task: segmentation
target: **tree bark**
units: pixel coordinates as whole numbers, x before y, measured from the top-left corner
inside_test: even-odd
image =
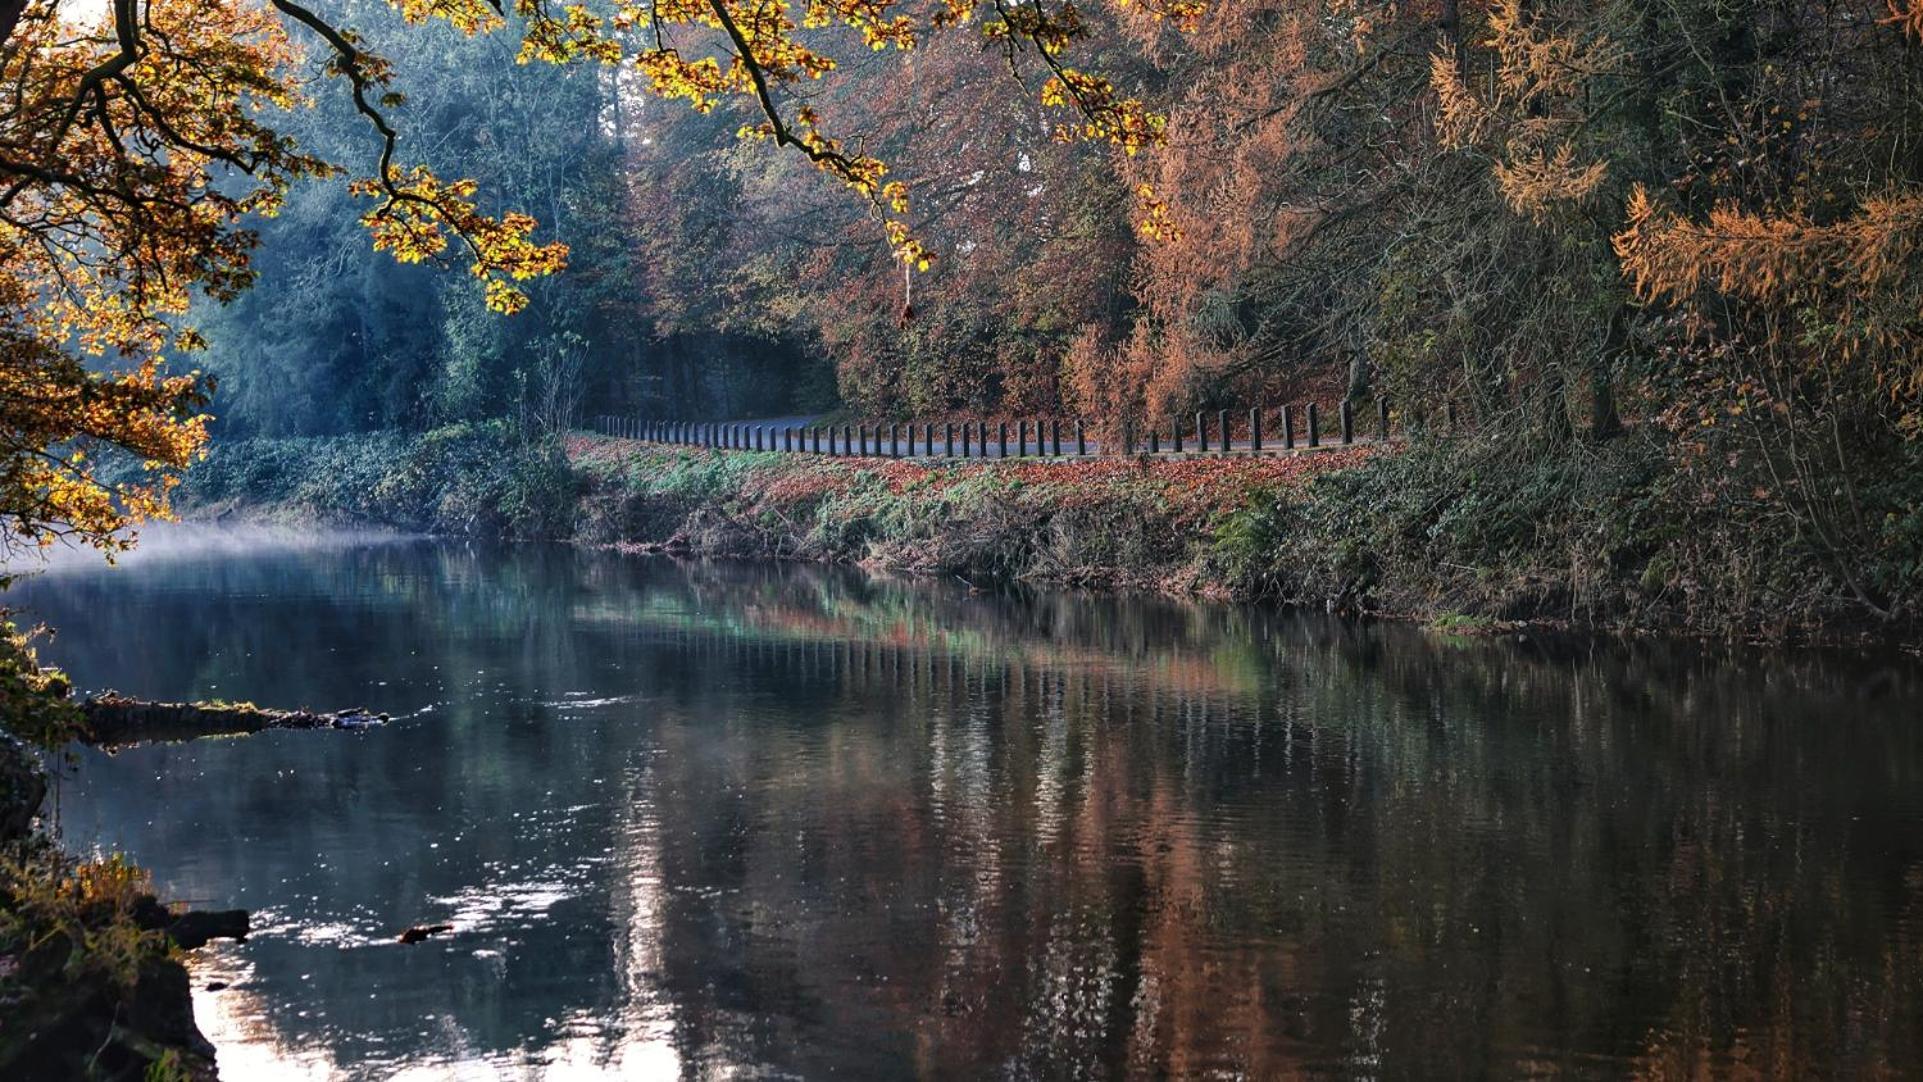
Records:
[[[0,0],[0,46],[7,45],[27,5],[27,0]]]

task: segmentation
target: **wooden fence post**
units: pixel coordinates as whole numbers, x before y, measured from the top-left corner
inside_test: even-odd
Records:
[[[1195,416],[1195,427],[1197,443],[1197,452],[1202,453],[1207,453],[1210,446],[1208,425],[1205,412],[1198,411]]]
[[[1084,456],[1088,455],[1085,426],[1085,422],[1078,418],[1074,423],[1075,442],[1077,456]]]
[[[943,434],[944,457],[955,457],[954,446],[954,423],[944,421]]]
[[[1160,453],[1159,430],[1151,426],[1149,434],[1148,453],[1152,455]],[[1177,433],[1178,450],[1179,448],[1179,433]]]
[[[1263,451],[1262,412],[1260,407],[1249,409],[1249,423],[1251,450],[1253,454],[1259,454]]]
[[[1225,455],[1233,450],[1233,446],[1230,411],[1221,409],[1218,413],[1218,425],[1220,441],[1220,449]]]
[[[1292,405],[1284,404],[1281,408],[1281,418],[1283,429],[1284,450],[1293,450],[1296,446],[1295,414]]]
[[[1004,421],[997,424],[998,446],[997,458],[1004,459],[1008,457],[1008,424]]]
[[[1172,437],[1171,450],[1175,453],[1182,453],[1184,449],[1183,435],[1180,428],[1179,418],[1171,422],[1171,431]]]
[[[1377,395],[1376,400],[1376,407],[1378,427],[1378,440],[1385,443],[1389,440],[1391,432],[1391,422],[1389,405],[1385,396]]]
[[[1353,444],[1354,439],[1354,425],[1353,404],[1351,399],[1345,398],[1339,404],[1340,441],[1345,445]]]
[[[1309,402],[1306,407],[1307,442],[1309,447],[1314,448],[1320,446],[1320,436],[1318,406],[1315,402]]]
[[[1059,418],[1053,418],[1051,422],[1051,434],[1052,454],[1057,457],[1062,456],[1062,426]]]
[[[1029,422],[1021,419],[1018,423],[1018,430],[1017,457],[1026,457],[1027,453]]]

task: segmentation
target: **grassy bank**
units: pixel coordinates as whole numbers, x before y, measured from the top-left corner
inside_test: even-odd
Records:
[[[194,518],[244,513],[482,536],[545,538],[713,555],[845,562],[916,573],[1087,587],[1160,590],[1450,621],[1465,627],[1512,620],[1772,638],[1861,633],[1909,635],[1923,587],[1923,516],[1897,472],[1888,492],[1867,497],[1878,518],[1869,543],[1841,561],[1764,500],[1679,468],[1658,443],[1631,436],[1557,455],[1475,438],[1412,444],[1389,453],[1342,449],[1271,459],[1115,460],[919,463],[672,448],[585,435],[550,444],[519,443],[503,426],[464,426],[420,435],[226,443],[191,477],[181,507]]]

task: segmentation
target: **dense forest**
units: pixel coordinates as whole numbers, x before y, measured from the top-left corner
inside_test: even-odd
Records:
[[[233,302],[199,304],[220,432],[239,437],[414,431],[502,416],[547,432],[585,414],[720,418],[830,411],[889,420],[1049,414],[1160,424],[1198,409],[1384,393],[1413,425],[1453,402],[1485,440],[1377,466],[1353,502],[1384,563],[1463,568],[1462,582],[1427,582],[1430,594],[1483,594],[1478,577],[1617,579],[1649,597],[1599,607],[1664,612],[1707,625],[1907,617],[1923,580],[1923,496],[1915,484],[1923,218],[1923,12],[1900,5],[1446,3],[943,8],[933,27],[977,19],[981,35],[928,33],[830,57],[834,31],[792,28],[812,62],[775,68],[773,112],[733,73],[712,84],[649,58],[613,64],[586,39],[632,41],[599,24],[557,64],[519,64],[513,33],[472,35],[370,2],[324,10],[384,43],[407,101],[391,117],[420,155],[470,172],[483,202],[523,208],[570,251],[565,272],[532,280],[524,312],[497,318],[463,277],[368,257],[356,201],[335,185],[301,184],[260,228],[259,285]],[[330,161],[367,155],[373,133],[345,96],[321,94],[286,127]],[[764,145],[768,115],[810,133],[798,153]],[[1578,610],[1588,604],[1558,585],[1522,607]]]
[[[347,3],[325,13],[384,42],[410,100],[393,115],[413,148],[472,174],[488,198],[526,209],[571,250],[569,272],[534,284],[534,302],[518,320],[490,321],[460,279],[369,260],[350,198],[336,186],[302,185],[263,230],[257,290],[203,316],[225,424],[260,432],[333,432],[499,416],[549,383],[576,386],[604,412],[726,417],[842,403],[873,417],[1040,411],[1158,416],[1337,380],[1358,393],[1379,382],[1409,403],[1460,397],[1487,423],[1519,424],[1553,438],[1641,423],[1697,427],[1705,417],[1776,417],[1781,440],[1822,436],[1835,414],[1903,429],[1915,402],[1918,16],[1877,5],[1227,5],[1215,10],[1076,12],[1079,51],[1158,112],[1158,137],[1124,155],[1099,140],[1060,138],[1061,118],[965,37],[854,58],[802,97],[824,127],[884,162],[914,200],[908,221],[933,270],[906,274],[869,209],[794,156],[735,139],[753,104],[724,101],[702,113],[647,95],[639,73],[610,65],[513,65],[513,41],[432,26],[410,33],[387,4]],[[340,95],[324,95],[285,127],[326,159],[351,161],[370,144],[365,122]]]
[[[1923,579],[1923,501],[1914,485],[1919,369],[1923,11],[1908,3],[1437,4],[1040,4],[947,0],[924,13],[881,2],[496,7],[487,0],[187,5],[116,0],[92,31],[59,5],[7,5],[18,106],[7,121],[10,379],[36,392],[13,396],[15,534],[101,537],[155,509],[208,439],[422,434],[485,420],[539,443],[592,414],[716,418],[831,412],[873,420],[1071,414],[1112,429],[1252,403],[1386,397],[1411,431],[1452,404],[1479,438],[1371,463],[1350,509],[1383,563],[1608,582],[1704,623],[1765,624],[1771,608],[1876,621],[1908,617]],[[96,478],[94,444],[131,450],[147,480]],[[97,415],[41,408],[73,395],[108,395]]]

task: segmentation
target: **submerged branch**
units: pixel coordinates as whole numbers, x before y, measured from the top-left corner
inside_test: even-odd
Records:
[[[168,703],[137,700],[110,692],[84,700],[80,705],[87,725],[86,743],[110,747],[157,740],[187,740],[200,737],[249,734],[270,729],[334,729],[357,730],[385,725],[389,715],[355,708],[332,712],[266,709],[250,703]]]

